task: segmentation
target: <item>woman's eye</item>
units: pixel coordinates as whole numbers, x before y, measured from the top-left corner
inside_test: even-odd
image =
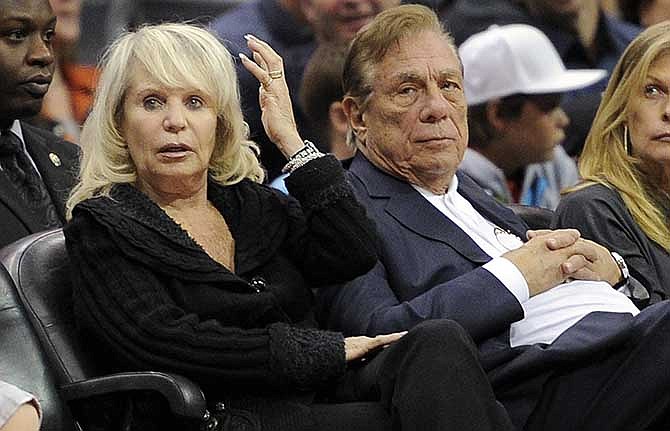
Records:
[[[644,91],[646,96],[651,96],[649,97],[655,96],[661,94],[661,90],[655,85],[646,85]]]
[[[204,102],[201,98],[196,96],[193,96],[188,98],[188,103],[187,101],[188,106],[192,109],[198,109],[204,106]]]
[[[143,106],[145,109],[150,111],[158,109],[162,104],[160,100],[158,98],[154,97],[146,97],[143,102]]]

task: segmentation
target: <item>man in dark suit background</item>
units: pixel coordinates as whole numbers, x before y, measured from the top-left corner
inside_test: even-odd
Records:
[[[48,0],[3,0],[0,5],[0,247],[29,234],[61,225],[64,221],[65,201],[75,179],[78,150],[76,146],[61,140],[50,133],[31,126],[22,121],[39,113],[43,99],[51,81],[54,68],[54,60],[52,42],[56,20]]]
[[[421,6],[404,6],[382,13],[352,41],[345,65],[343,105],[357,139],[358,153],[350,168],[352,186],[371,217],[376,221],[380,237],[380,261],[372,271],[340,288],[328,288],[319,298],[324,320],[331,328],[350,334],[374,334],[404,330],[431,318],[453,319],[465,328],[478,345],[481,360],[498,399],[504,404],[518,430],[625,430],[668,429],[670,418],[670,343],[666,343],[670,327],[670,303],[659,303],[640,312],[625,295],[611,287],[626,288],[628,281],[625,262],[597,244],[580,239],[577,230],[531,232],[526,243],[527,225],[510,211],[496,202],[468,177],[456,172],[468,142],[467,107],[463,90],[463,70],[452,40],[441,28],[435,14]]]

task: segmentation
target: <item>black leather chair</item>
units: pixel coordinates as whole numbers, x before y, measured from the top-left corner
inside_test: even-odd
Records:
[[[173,424],[180,424],[178,429],[196,429],[213,425],[206,408],[205,396],[197,385],[184,377],[160,372],[136,372],[105,374],[100,361],[89,354],[85,345],[96,341],[80,339],[74,322],[68,261],[62,229],[57,229],[32,235],[0,249],[0,260],[8,270],[0,272],[0,332],[2,348],[0,355],[0,377],[36,394],[45,409],[43,431],[77,429],[87,430],[87,420],[80,418],[90,416],[91,412],[82,411],[78,406],[92,406],[86,402],[110,396],[124,401],[120,411],[126,416],[131,408],[133,396],[150,393],[160,394],[174,416]],[[121,430],[128,425],[120,417],[117,425]],[[65,406],[70,405],[74,422]]]
[[[511,210],[525,221],[529,228],[534,230],[541,229],[549,229],[550,227],[554,211],[545,208],[515,204],[507,205]]]
[[[6,381],[34,394],[40,403],[43,410],[43,420],[42,431],[56,431],[76,429],[65,403],[58,392],[55,375],[52,371],[39,339],[28,318],[27,314],[22,305],[12,279],[4,267],[0,264],[0,343],[2,347],[0,351],[0,379]]]

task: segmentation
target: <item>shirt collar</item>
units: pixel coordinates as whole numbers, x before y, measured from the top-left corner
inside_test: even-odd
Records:
[[[454,174],[450,183],[447,189],[447,192],[443,194],[436,194],[431,191],[430,190],[414,184],[411,184],[414,189],[427,198],[432,197],[438,197],[446,199],[452,198],[458,194],[458,180],[457,175]]]
[[[11,128],[10,127],[10,132],[11,132],[17,136],[21,142],[22,148],[23,151],[26,152],[26,148],[24,139],[21,126],[19,120],[14,120],[14,121]]]

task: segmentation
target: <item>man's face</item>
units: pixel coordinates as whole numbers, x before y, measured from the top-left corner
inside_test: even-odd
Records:
[[[42,101],[51,81],[54,68],[52,40],[56,23],[56,19],[47,0],[2,0],[0,6],[0,122],[5,123],[18,119],[36,115],[41,109]]]
[[[354,38],[357,31],[373,19],[381,11],[400,4],[400,0],[303,0],[303,11],[307,20],[313,28],[318,39],[328,41],[347,42]]]
[[[467,121],[467,109],[463,89],[463,80],[460,62],[454,50],[442,36],[433,32],[425,32],[403,39],[389,50],[380,64],[373,70],[373,89],[368,105],[362,113],[357,135],[364,144],[363,152],[374,164],[398,177],[436,192],[444,192],[463,157],[468,138]]]
[[[569,124],[569,120],[566,114],[560,106],[560,94],[545,94],[543,95],[525,96],[525,101],[522,105],[520,115],[516,118],[506,120],[506,126],[499,133],[499,138],[506,140],[505,151],[510,156],[514,158],[516,163],[520,166],[547,161],[554,157],[554,148],[564,140],[565,136],[564,130]]]

